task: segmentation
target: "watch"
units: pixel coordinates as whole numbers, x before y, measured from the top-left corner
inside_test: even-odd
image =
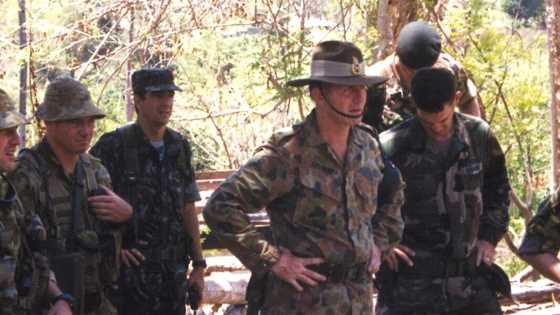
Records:
[[[70,307],[72,307],[74,302],[74,298],[71,294],[67,293],[61,293],[52,299],[52,301],[51,301],[53,305],[57,303],[59,300],[63,300],[67,302],[68,303]]]
[[[207,264],[205,259],[201,259],[199,260],[193,260],[192,263],[193,268],[197,267],[206,268],[207,268]]]

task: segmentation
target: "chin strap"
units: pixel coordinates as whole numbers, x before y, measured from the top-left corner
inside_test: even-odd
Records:
[[[319,84],[319,87],[321,95],[325,101],[326,104],[337,114],[346,118],[353,119],[361,118],[363,116],[363,112],[362,114],[352,115],[344,113],[336,109],[329,101],[324,92],[323,88],[323,84]]]

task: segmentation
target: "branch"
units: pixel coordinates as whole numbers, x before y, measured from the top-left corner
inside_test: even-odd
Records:
[[[119,16],[118,22],[114,23],[109,31],[107,32],[102,40],[97,47],[95,51],[90,57],[86,63],[82,68],[82,69],[81,73],[77,76],[77,80],[80,81],[86,73],[87,69],[94,59],[98,54],[100,50],[105,44],[107,40],[125,15],[126,15],[128,11],[128,7],[127,9],[124,13]]]
[[[533,214],[529,205],[520,200],[520,199],[517,195],[512,189],[510,193],[511,200],[515,206],[519,209],[524,219],[525,223],[526,226],[531,219],[532,219],[533,215]]]
[[[206,101],[199,94],[195,93],[194,89],[191,89],[191,92],[196,95],[197,98],[201,104],[203,104],[208,114],[208,117],[212,123],[216,130],[224,148],[229,165],[227,166],[231,169],[233,169],[233,163],[231,157],[231,156],[227,142],[223,133],[222,129],[211,114],[211,110],[210,107]]]
[[[172,0],[167,0],[167,1],[160,11],[156,19],[152,24],[148,30],[142,35],[141,40],[136,43],[130,50],[126,56],[109,76],[105,82],[96,101],[96,105],[99,105],[101,99],[108,84],[121,69],[124,64],[125,64],[135,51],[138,46],[145,41],[150,33],[157,28],[161,19],[166,11],[171,1]]]

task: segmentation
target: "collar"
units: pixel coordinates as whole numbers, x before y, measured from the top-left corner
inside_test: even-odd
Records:
[[[457,113],[453,113],[453,128],[450,146],[450,153],[462,151],[465,148],[471,146],[471,141],[464,123]],[[407,145],[414,151],[420,152],[425,149],[427,141],[427,136],[419,118],[415,116],[411,122],[411,126],[408,132],[408,137]],[[452,157],[454,154],[450,154]]]
[[[46,161],[50,164],[53,165],[61,166],[59,161],[56,155],[52,149],[52,148],[48,142],[46,135],[39,143],[37,146],[37,151],[41,156]]]
[[[327,145],[327,143],[321,136],[319,130],[316,113],[314,108],[309,115],[305,119],[301,124],[303,129],[301,135],[303,138],[303,140],[307,146],[318,147],[318,146]],[[352,143],[356,144],[360,147],[364,146],[359,136],[357,131],[359,127],[355,126],[350,129],[349,135],[348,146]],[[297,126],[294,127],[297,128]]]
[[[132,124],[134,134],[134,138],[138,141],[139,148],[143,148],[146,150],[157,151],[152,145],[150,141],[137,121]],[[179,154],[179,150],[180,150],[179,146],[171,145],[174,141],[173,136],[169,128],[166,126],[164,133],[163,139],[165,154],[166,157],[169,156],[171,157]]]

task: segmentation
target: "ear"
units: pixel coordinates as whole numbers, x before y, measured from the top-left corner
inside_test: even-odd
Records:
[[[458,104],[463,94],[460,90],[457,90],[455,93],[455,95],[453,101],[454,104]]]
[[[322,94],[320,90],[320,87],[316,86],[311,89],[310,90],[310,96],[316,105],[323,99]]]

